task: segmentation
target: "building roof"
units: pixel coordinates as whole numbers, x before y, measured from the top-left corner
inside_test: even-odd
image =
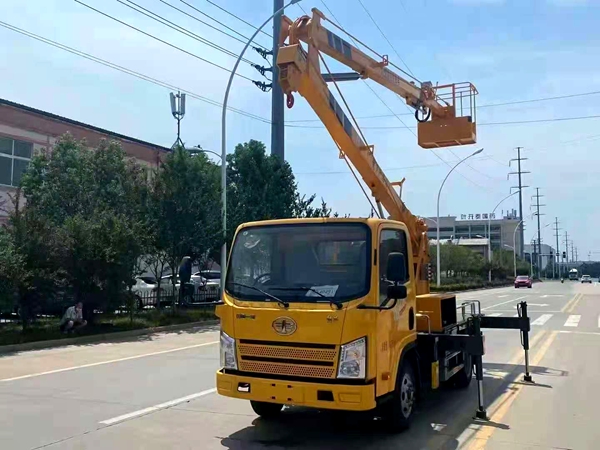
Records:
[[[0,98],[0,106],[4,105],[46,117],[58,121],[85,128],[119,139],[132,142],[159,150],[164,151],[171,151],[170,148],[162,146],[118,133],[68,118],[48,112]]]

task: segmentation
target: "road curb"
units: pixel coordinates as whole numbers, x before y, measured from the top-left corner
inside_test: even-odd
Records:
[[[0,346],[0,355],[25,351],[46,349],[51,348],[73,345],[90,344],[104,342],[111,342],[126,338],[168,331],[175,331],[213,326],[219,324],[220,320],[211,320],[209,321],[203,321],[149,328],[144,328],[135,330],[119,332],[99,334],[94,335],[70,338],[31,342],[20,344],[16,344]]]

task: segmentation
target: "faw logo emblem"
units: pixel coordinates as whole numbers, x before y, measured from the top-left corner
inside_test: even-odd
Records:
[[[288,317],[280,317],[273,321],[272,326],[275,332],[281,335],[287,336],[292,334],[296,331],[297,327],[296,322],[292,319]]]

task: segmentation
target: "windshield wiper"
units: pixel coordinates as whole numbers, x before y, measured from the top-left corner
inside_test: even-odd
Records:
[[[235,282],[230,283],[234,285],[252,289],[261,293],[271,299],[276,301],[280,304],[286,308],[290,307],[289,306],[289,303],[273,295],[266,292],[265,291],[254,286],[244,284]]]
[[[339,302],[332,298],[324,295],[320,292],[316,290],[311,287],[305,286],[296,286],[292,287],[274,287],[270,289],[277,290],[302,291],[308,292],[308,291],[316,293],[319,296],[328,300],[331,305],[335,305],[339,311],[343,306],[341,302]]]

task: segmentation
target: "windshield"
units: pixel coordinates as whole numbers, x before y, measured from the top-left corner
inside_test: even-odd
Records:
[[[519,276],[518,275],[517,280],[528,280],[529,277],[527,276]]]
[[[286,301],[321,302],[338,301],[346,301],[364,296],[369,290],[370,265],[368,256],[370,251],[370,229],[364,224],[355,223],[259,226],[246,229],[238,234],[234,243],[229,269],[227,273],[226,291],[237,298],[244,300],[267,300],[262,291]]]

